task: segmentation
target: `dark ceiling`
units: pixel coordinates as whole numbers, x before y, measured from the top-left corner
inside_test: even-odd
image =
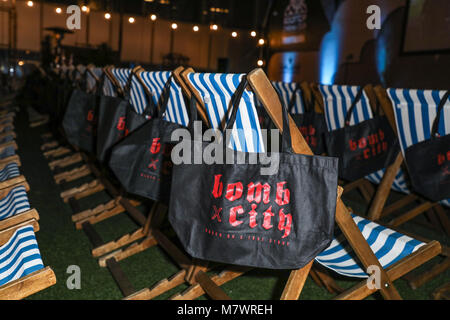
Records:
[[[248,29],[260,28],[266,12],[271,0],[155,0],[151,1],[137,0],[92,0],[80,1],[58,0],[50,1],[44,0],[47,2],[66,4],[86,4],[95,9],[100,10],[105,10],[117,12],[121,11],[125,14],[147,15],[153,12],[162,18],[188,22],[208,24],[212,22],[217,23],[224,27]]]

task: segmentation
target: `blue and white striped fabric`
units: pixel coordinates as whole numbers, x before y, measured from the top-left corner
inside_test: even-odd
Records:
[[[170,95],[164,120],[186,126],[189,124],[189,117],[183,96],[182,89],[172,77],[171,82]],[[167,82],[171,76],[171,72],[167,71],[159,71],[157,72],[142,72],[141,77],[152,97],[154,105],[158,105],[162,93]]]
[[[87,83],[87,90],[90,91],[91,91],[95,89],[97,83],[95,78],[94,78],[90,72],[87,72],[86,75],[87,75],[86,79]],[[93,68],[92,71],[98,79],[100,79],[103,73],[103,70],[100,68]]]
[[[298,85],[297,83],[289,83],[272,81],[273,86],[278,93],[282,100],[282,101],[286,107],[288,106],[296,89]],[[295,103],[292,108],[293,109],[288,111],[293,114],[302,114],[305,112],[305,108],[303,105],[301,95],[301,91],[296,91],[295,95],[296,95]]]
[[[361,87],[355,86],[323,85],[319,85],[319,89],[324,99],[324,110],[326,123],[329,131],[336,130],[345,127],[345,120],[347,113],[351,106],[360,88]],[[364,92],[356,106],[352,117],[351,118],[350,125],[355,125],[367,120],[371,119],[373,115],[369,100],[365,92]],[[404,172],[400,169],[392,186],[393,190],[405,193],[409,193]],[[379,184],[381,181],[385,171],[385,168],[366,177],[366,179],[374,183]]]
[[[4,168],[0,170],[0,182],[3,182],[10,179],[16,178],[16,177],[20,176],[19,166],[14,162],[7,164]]]
[[[130,103],[138,114],[142,114],[147,106],[147,98],[144,89],[138,80],[133,76],[132,83],[130,93]],[[118,81],[123,91],[127,87],[128,80],[132,70],[130,69],[116,68],[111,70],[114,76]]]
[[[4,149],[4,150],[0,152],[0,159],[4,159],[15,155],[15,151],[14,147],[11,146]]]
[[[31,226],[26,226],[17,230],[7,243],[0,247],[0,286],[26,276],[44,268],[43,262],[40,253],[32,225]]]
[[[0,200],[0,221],[18,214],[27,211],[31,209],[30,206],[27,195],[26,190],[24,186],[20,186],[11,190],[6,197]]]
[[[386,91],[388,91],[388,95],[393,105],[397,128],[401,149],[403,153],[410,146],[429,139],[431,135],[432,126],[436,116],[439,103],[446,91],[430,90],[406,89],[395,89],[391,88]],[[438,129],[439,134],[444,135],[450,134],[450,100],[448,100],[444,106],[441,116]],[[450,207],[450,199],[441,202]]]
[[[10,142],[14,140],[14,137],[11,135],[7,135],[9,136],[6,136],[1,139],[0,140],[0,145],[3,144],[8,143],[6,142]]]
[[[383,268],[386,268],[406,257],[426,244],[397,232],[379,225],[371,221],[352,214],[353,219],[379,261]],[[316,261],[328,268],[333,270],[338,273],[350,277],[367,278],[368,274],[363,269],[363,265],[356,261],[359,261],[343,234],[338,234],[333,240],[330,246],[316,257]]]
[[[212,128],[220,130],[224,129],[225,117],[228,120],[231,114],[228,110],[232,97],[245,74],[221,74],[199,73],[192,73],[188,75],[189,80],[195,88],[200,94],[205,106],[207,115]],[[231,147],[236,150],[246,152],[255,152],[259,153],[264,152],[265,149],[255,104],[255,98],[252,91],[244,90],[237,114],[235,126],[233,128],[231,136]]]

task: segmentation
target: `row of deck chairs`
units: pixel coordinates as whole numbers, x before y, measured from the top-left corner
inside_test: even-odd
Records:
[[[108,172],[107,168],[96,161],[95,157],[69,145],[55,133],[45,135],[43,149],[50,162],[57,183],[63,183],[91,175],[95,178],[89,182],[62,192],[61,197],[72,206],[74,222],[77,228],[84,230],[93,244],[92,255],[98,259],[100,265],[109,269],[126,299],[153,299],[183,284],[189,284],[189,289],[174,295],[171,299],[194,299],[206,294],[213,299],[230,299],[221,286],[247,272],[250,268],[238,266],[220,265],[192,258],[172,240],[164,225],[167,207],[161,203],[144,201],[124,192],[115,179]],[[88,83],[99,83],[100,75],[104,72],[107,77],[102,93],[107,96],[119,96],[123,93],[130,73],[134,75],[131,88],[130,105],[139,114],[147,108],[145,96],[151,96],[156,106],[167,81],[171,81],[169,104],[165,120],[185,125],[188,121],[188,113],[183,97],[196,96],[198,113],[206,126],[218,129],[226,122],[231,98],[243,76],[248,78],[250,86],[244,93],[233,131],[233,147],[239,151],[252,152],[264,152],[264,148],[256,101],[263,107],[277,128],[282,132],[281,101],[276,91],[277,83],[271,83],[260,68],[248,74],[211,74],[197,73],[191,68],[185,69],[181,67],[172,72],[146,71],[139,67],[132,70],[109,67],[102,69],[92,67],[80,68],[78,76],[89,78]],[[333,272],[350,277],[363,278],[360,283],[345,291],[341,290],[330,275],[313,266],[314,260],[302,269],[292,271],[282,294],[281,299],[298,299],[308,275],[318,284],[336,295],[336,299],[362,299],[378,291],[387,299],[401,299],[393,282],[443,252],[441,246],[437,241],[412,237],[394,230],[395,226],[387,227],[354,213],[339,200],[337,205],[336,216],[337,231],[330,247],[320,254],[315,260]],[[179,268],[179,272],[137,292],[119,266],[120,261],[137,254],[155,245],[159,246],[173,258]],[[126,213],[141,226],[136,231],[109,242],[103,241],[94,228],[96,223],[107,220],[113,216]],[[110,194],[112,200],[95,206],[87,210],[80,211],[78,200],[105,190]],[[295,153],[313,154],[291,118],[292,146]],[[381,287],[367,287],[368,267],[377,266],[380,271]],[[137,209],[144,204],[148,207],[148,214]],[[369,184],[364,182],[356,186],[369,188]],[[365,94],[357,112],[368,98]],[[74,75],[61,73],[60,77],[69,77]],[[344,106],[345,99],[339,99],[339,105]],[[321,94],[311,90],[306,94]],[[388,177],[389,167],[383,176]],[[330,99],[330,105],[338,105]],[[245,134],[250,128],[253,134]],[[73,165],[75,169],[66,169]]]
[[[16,109],[12,105],[12,101],[8,101],[0,107],[0,229],[0,300],[16,300],[25,298],[37,292],[45,289],[55,284],[56,280],[54,273],[50,267],[45,267],[38,247],[35,233],[39,231],[39,215],[36,209],[32,209],[28,199],[27,193],[30,188],[20,169],[21,164],[20,157],[16,154],[17,146],[15,141],[16,135],[14,131],[14,120]]]

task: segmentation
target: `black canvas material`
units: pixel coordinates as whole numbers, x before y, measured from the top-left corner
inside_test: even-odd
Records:
[[[410,177],[413,190],[434,202],[444,200],[450,198],[450,135],[439,136],[438,131],[439,123],[443,108],[449,97],[450,91],[447,91],[441,100],[438,108],[437,115],[433,123],[431,134],[431,138],[408,147],[405,151],[405,159]]]
[[[366,120],[356,125],[350,126],[350,120],[353,115],[355,108],[363,93],[362,87],[352,104],[346,116],[344,128],[325,133],[326,148],[329,156],[339,157],[339,177],[349,181],[354,181],[387,167],[395,160],[395,157],[400,151],[398,140],[386,117],[379,115],[379,105],[377,105],[376,115],[372,119]]]
[[[79,89],[75,89],[72,94],[65,113],[63,121],[63,127],[68,141],[73,145],[78,147],[84,151],[89,152],[94,152],[96,140],[95,141],[96,118],[96,113],[97,95],[87,93]]]
[[[314,107],[315,102],[313,94],[312,99],[308,103],[304,97],[303,93],[298,86],[298,88],[294,92],[289,105],[289,110],[291,110],[295,102],[296,93],[299,92],[301,96],[301,98],[305,111],[303,114],[292,114],[291,116],[311,149],[313,153],[319,155],[320,155],[326,152],[324,136],[327,131],[327,128],[324,115],[319,113],[315,112]]]
[[[180,125],[163,119],[169,99],[171,78],[170,77],[163,93],[162,105],[159,113],[139,127],[133,132],[113,147],[109,164],[110,167],[126,191],[150,199],[168,204],[169,200],[171,179],[171,172],[172,164],[170,155],[172,147],[170,140],[172,132],[177,129],[184,127]]]
[[[332,242],[336,204],[338,172],[338,159],[327,157],[300,155],[291,152],[290,129],[283,131],[283,152],[277,154],[280,162],[278,171],[272,175],[262,175],[260,169],[264,166],[260,163],[254,164],[174,164],[169,212],[169,220],[185,249],[191,256],[201,259],[236,265],[276,269],[294,269],[303,267]],[[228,130],[233,127],[241,94],[247,84],[246,80],[241,83],[232,100],[233,112],[227,126]],[[192,141],[193,154],[204,151],[209,145],[200,141]],[[284,128],[289,128],[287,109],[283,107]],[[237,156],[250,157],[248,153],[233,152]],[[226,149],[222,143],[220,147]]]
[[[126,136],[134,131],[145,123],[149,117],[149,111],[155,108],[148,98],[148,105],[143,115],[135,112],[133,107],[130,102],[131,80],[132,82],[133,73],[131,73],[128,80],[123,97],[114,97],[102,96],[99,107],[99,115],[97,141],[97,158],[102,162],[108,161],[109,159],[112,147]]]

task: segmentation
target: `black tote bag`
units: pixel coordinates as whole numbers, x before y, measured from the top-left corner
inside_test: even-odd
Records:
[[[395,157],[400,151],[397,137],[391,127],[386,117],[379,115],[379,105],[377,103],[376,114],[372,119],[366,120],[356,125],[350,126],[350,121],[356,106],[360,99],[363,93],[363,88],[361,88],[347,113],[344,127],[330,132],[325,133],[326,146],[328,155],[339,158],[339,177],[349,181],[354,181],[387,167],[395,160]]]
[[[89,152],[94,152],[96,142],[95,138],[96,120],[96,106],[98,99],[97,95],[87,93],[77,88],[73,91],[64,116],[63,123],[63,127],[68,141],[73,145],[78,147],[84,151]]]
[[[133,107],[130,102],[130,94],[132,82],[133,72],[130,75],[125,88],[123,97],[116,97],[102,96],[99,107],[99,115],[97,139],[97,158],[102,162],[108,161],[110,156],[111,148],[126,136],[141,126],[151,117],[150,112],[155,109],[151,99],[147,95],[148,105],[143,114],[139,114],[135,112]]]
[[[167,121],[163,119],[169,99],[171,78],[170,77],[162,95],[162,105],[159,113],[145,123],[113,147],[109,164],[109,166],[127,192],[167,204],[169,203],[172,164],[170,155],[172,146],[170,142],[171,135],[174,130],[185,127],[178,124]]]
[[[302,114],[290,114],[314,154],[318,155],[322,154],[326,151],[325,144],[325,140],[324,134],[328,131],[327,128],[324,115],[319,113],[315,112],[314,107],[315,100],[314,99],[314,95],[312,95],[312,100],[308,103],[307,103],[302,91],[297,87],[291,99],[289,106],[289,110],[291,110],[295,102],[295,98],[296,92],[300,92],[303,105],[306,111]]]
[[[450,198],[450,135],[440,136],[438,134],[439,121],[445,105],[449,97],[450,91],[447,91],[441,100],[438,108],[437,115],[433,123],[430,139],[421,142],[408,147],[405,151],[405,158],[413,189],[418,193],[435,202]]]
[[[336,204],[338,172],[338,159],[334,158],[292,154],[287,109],[283,107],[283,122],[284,128],[282,137],[284,152],[276,154],[279,160],[279,170],[272,175],[261,175],[261,164],[174,164],[169,212],[169,220],[185,249],[191,256],[201,259],[236,265],[276,269],[295,269],[303,267],[332,242]],[[235,121],[240,98],[247,83],[245,78],[233,97],[233,112],[226,129],[231,129]],[[204,151],[208,145],[198,141],[192,141],[193,153]],[[236,155],[249,156],[229,149]],[[219,148],[228,149],[222,144]]]

